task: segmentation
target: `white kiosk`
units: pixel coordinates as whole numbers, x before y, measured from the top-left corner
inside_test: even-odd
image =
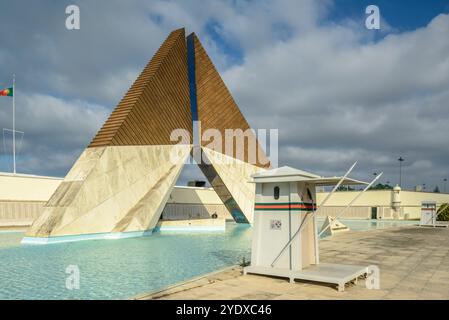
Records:
[[[423,201],[421,205],[421,211],[420,226],[425,227],[445,227],[445,228],[449,227],[449,222],[437,221],[437,218],[439,214],[437,208],[437,203],[434,201]],[[446,209],[447,205],[443,207],[440,207],[440,212],[442,212]]]
[[[423,201],[421,205],[421,211],[420,226],[431,226],[435,227],[436,225],[437,209],[437,205],[435,201]]]
[[[303,171],[288,167],[283,167],[263,172],[253,176],[253,181],[256,185],[256,195],[252,242],[251,265],[243,269],[245,274],[249,273],[284,277],[289,278],[291,283],[296,279],[336,284],[339,291],[343,291],[346,283],[350,282],[367,273],[367,266],[362,266],[319,263],[319,256],[318,235],[316,221],[316,186],[326,186],[335,185],[334,189],[328,197],[341,185],[358,185],[366,183],[352,179],[346,177],[355,165],[342,177],[331,177],[327,178]],[[323,205],[328,198],[322,201]]]

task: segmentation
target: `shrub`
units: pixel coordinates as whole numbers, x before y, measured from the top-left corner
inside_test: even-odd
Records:
[[[437,219],[439,221],[449,221],[449,206],[447,204],[443,204],[440,206],[440,210],[438,210],[438,214]],[[441,208],[443,209],[441,212]]]

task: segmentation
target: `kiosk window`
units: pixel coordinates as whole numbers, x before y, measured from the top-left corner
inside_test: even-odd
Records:
[[[279,199],[280,191],[280,190],[278,186],[274,187],[274,199],[277,200]]]

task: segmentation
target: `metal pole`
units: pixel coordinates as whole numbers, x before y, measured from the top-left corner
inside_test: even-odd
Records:
[[[358,198],[368,190],[383,174],[383,172],[382,172],[373,179],[363,190],[336,216],[335,219],[339,218],[354,202],[358,200]],[[328,224],[327,227],[320,231],[320,232],[318,235],[318,237],[322,235],[330,226],[330,224]]]
[[[399,185],[402,189],[402,163],[404,160],[402,157],[402,155],[398,160],[400,164],[399,169]]]
[[[300,225],[298,229],[293,236],[288,242],[282,249],[274,260],[271,265],[273,267],[285,251],[292,243],[299,234],[301,232],[302,228],[306,226],[308,221],[310,221],[307,216],[305,216]],[[320,208],[322,208],[327,201],[344,181],[353,169],[356,166],[357,162],[355,162],[333,189],[322,202],[317,210],[312,213],[312,219],[316,214]],[[313,209],[314,205],[312,202],[312,207]]]
[[[15,85],[15,74],[13,74],[13,115],[13,173],[16,174],[16,150],[15,131],[15,98],[16,94]]]
[[[290,240],[292,236],[291,219],[291,182],[288,182],[289,188],[289,210],[288,208],[289,216],[289,240]],[[292,249],[290,246],[289,251],[289,266],[290,272],[292,269]],[[313,201],[312,204],[313,206]]]

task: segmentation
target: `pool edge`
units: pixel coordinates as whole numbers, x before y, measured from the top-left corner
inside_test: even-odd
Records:
[[[120,232],[98,233],[91,234],[71,235],[60,236],[40,237],[25,237],[21,240],[21,244],[41,245],[61,243],[74,242],[92,240],[114,240],[130,238],[143,237],[152,235],[155,229],[150,229],[142,231]]]

